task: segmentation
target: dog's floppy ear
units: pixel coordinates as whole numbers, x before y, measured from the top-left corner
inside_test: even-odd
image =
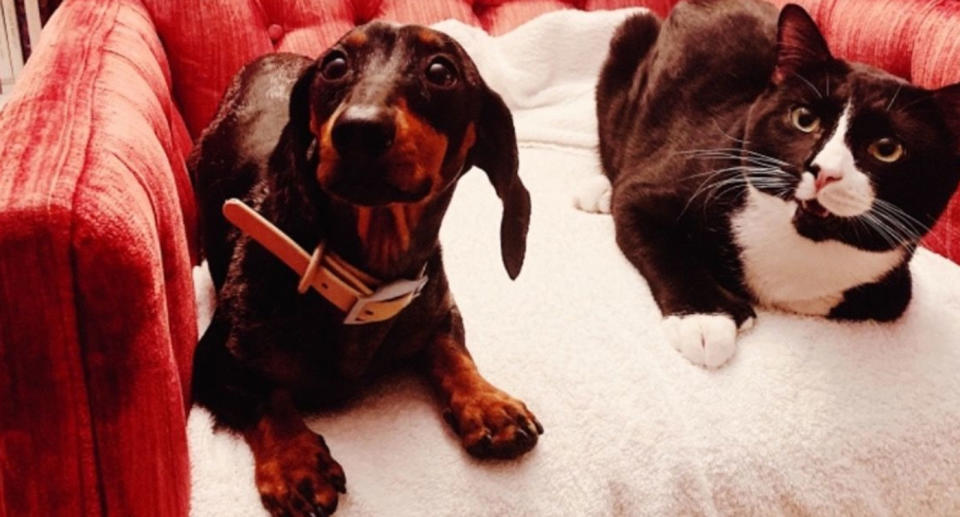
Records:
[[[499,95],[483,85],[483,103],[477,126],[477,140],[470,153],[471,162],[485,171],[503,205],[503,211],[500,230],[501,248],[503,263],[510,278],[515,279],[520,272],[524,260],[531,205],[529,194],[518,176],[518,152],[513,120],[509,110]]]
[[[307,171],[316,170],[318,153],[315,138],[310,129],[310,112],[311,108],[310,97],[311,86],[317,70],[316,63],[307,66],[292,87],[289,105],[289,121],[283,130],[277,145],[271,158],[271,165],[274,170]]]

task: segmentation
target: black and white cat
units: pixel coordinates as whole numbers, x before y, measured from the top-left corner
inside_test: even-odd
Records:
[[[834,58],[814,22],[800,6],[788,5],[781,12],[759,0],[692,0],[678,4],[662,23],[647,14],[628,19],[615,34],[597,89],[601,157],[606,176],[578,200],[583,209],[613,212],[618,246],[645,277],[662,312],[666,334],[677,349],[693,363],[718,368],[734,355],[736,335],[754,322],[753,304],[839,319],[895,320],[910,302],[911,284],[908,263],[919,241],[940,215],[960,181],[960,84],[929,91],[871,67]]]

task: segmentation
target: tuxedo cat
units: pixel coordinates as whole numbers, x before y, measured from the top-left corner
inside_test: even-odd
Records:
[[[960,179],[960,84],[934,90],[923,89],[875,68],[834,58],[814,22],[800,6],[788,5],[781,12],[759,0],[692,0],[678,4],[662,23],[647,14],[628,19],[615,34],[597,89],[601,160],[606,176],[579,203],[597,211],[611,210],[615,221],[617,242],[625,255],[647,280],[664,317],[664,331],[675,347],[693,363],[718,368],[734,354],[737,334],[754,323],[753,304],[839,319],[892,321],[903,313],[911,298],[910,259],[918,243],[944,209]]]

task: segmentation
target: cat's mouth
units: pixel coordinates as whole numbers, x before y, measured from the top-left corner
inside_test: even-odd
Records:
[[[821,218],[825,218],[831,215],[830,211],[821,204],[815,199],[808,200],[798,200],[798,209],[806,214]]]

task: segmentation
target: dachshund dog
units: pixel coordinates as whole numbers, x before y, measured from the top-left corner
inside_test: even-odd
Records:
[[[205,130],[188,163],[199,201],[204,250],[219,295],[213,320],[194,353],[193,400],[211,411],[218,426],[242,434],[254,454],[256,483],[264,506],[274,515],[330,515],[345,489],[344,473],[322,438],[307,428],[300,415],[342,401],[377,373],[404,364],[415,365],[436,389],[445,417],[470,455],[511,459],[531,449],[544,429],[524,404],[483,379],[465,346],[463,324],[444,275],[438,232],[459,177],[473,166],[484,169],[502,202],[501,253],[508,276],[516,278],[523,263],[531,200],[517,173],[518,161],[513,119],[501,98],[487,87],[467,53],[448,36],[426,28],[373,22],[349,32],[315,61],[291,53],[265,56],[243,67],[227,90],[211,125]],[[301,247],[335,255],[346,276],[385,280],[420,279],[408,306],[381,321],[366,321],[353,310],[351,316],[316,289],[298,293],[298,274],[245,232],[232,227],[221,212],[226,200],[239,197]]]

